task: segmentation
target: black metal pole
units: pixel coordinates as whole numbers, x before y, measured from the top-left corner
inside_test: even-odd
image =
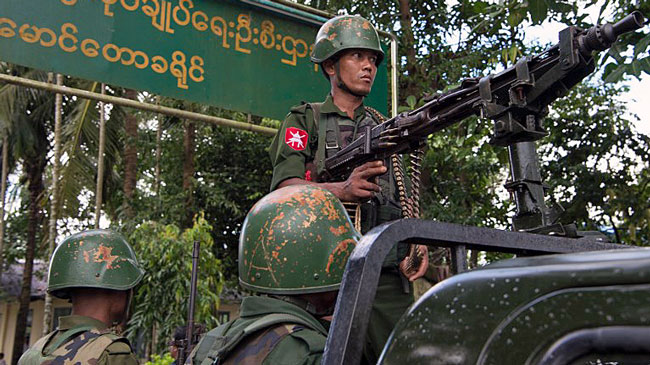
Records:
[[[195,302],[197,291],[197,278],[198,274],[200,242],[198,241],[194,241],[192,257],[192,266],[191,281],[189,302],[186,338],[186,345],[184,353],[185,354],[179,353],[179,364],[185,364],[185,357],[191,353],[194,343],[193,344],[194,326],[194,314]],[[183,357],[181,360],[181,354]]]

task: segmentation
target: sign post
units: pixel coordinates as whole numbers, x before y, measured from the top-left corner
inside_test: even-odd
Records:
[[[0,60],[12,63],[162,95],[282,120],[290,107],[304,100],[323,100],[330,87],[318,67],[310,62],[309,58],[320,17],[295,9],[290,12],[275,11],[268,1],[148,0],[3,0],[0,4]],[[388,89],[378,85],[387,85],[387,69],[383,67],[377,72],[376,85],[366,102],[386,114]]]

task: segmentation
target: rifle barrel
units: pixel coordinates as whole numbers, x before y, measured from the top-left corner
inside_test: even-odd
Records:
[[[200,241],[194,241],[192,257],[192,267],[190,292],[188,314],[188,322],[186,336],[186,348],[184,352],[186,356],[190,354],[193,346],[194,326],[194,316],[195,300],[197,289],[197,282],[199,259],[200,245]],[[184,364],[185,359],[179,359],[180,364]]]

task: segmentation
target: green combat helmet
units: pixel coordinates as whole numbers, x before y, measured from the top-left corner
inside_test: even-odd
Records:
[[[330,191],[311,185],[292,185],[272,192],[256,203],[248,214],[243,224],[239,245],[239,272],[240,284],[245,288],[262,293],[291,295],[332,291],[339,288],[348,258],[360,237],[340,201]]]
[[[332,18],[322,25],[316,36],[315,43],[311,57],[312,62],[319,64],[340,52],[347,49],[365,49],[377,52],[376,66],[378,66],[382,61],[384,57],[384,53],[381,47],[379,37],[375,28],[369,21],[359,16],[345,15]]]
[[[121,234],[108,230],[88,230],[73,235],[65,239],[55,250],[52,257],[49,269],[47,290],[53,295],[65,299],[69,298],[69,293],[67,289],[80,287],[119,290],[127,290],[136,286],[143,277],[144,272],[138,263],[134,251]]]

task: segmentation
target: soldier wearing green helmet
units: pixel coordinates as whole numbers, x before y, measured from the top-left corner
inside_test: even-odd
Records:
[[[243,224],[239,244],[239,280],[242,287],[263,295],[243,298],[240,310],[240,318],[222,325],[208,332],[195,348],[186,363],[197,364],[319,364],[326,344],[327,328],[326,317],[332,314],[347,260],[360,237],[340,201],[326,189],[307,185],[295,185],[274,191],[257,202],[248,214]]]
[[[319,65],[330,84],[330,92],[323,103],[307,103],[292,108],[283,123],[270,148],[273,171],[271,190],[296,184],[316,184],[331,191],[342,201],[360,203],[361,223],[360,229],[363,234],[381,223],[402,218],[396,179],[392,161],[372,161],[358,167],[352,172],[346,181],[339,182],[317,183],[317,177],[322,171],[325,159],[334,154],[362,135],[366,126],[373,126],[383,121],[384,117],[374,109],[364,106],[363,99],[371,90],[377,70],[385,56],[376,29],[369,21],[359,16],[343,15],[331,19],[322,26],[317,34],[310,60]],[[426,246],[419,246],[420,255],[423,259],[415,270],[409,268],[404,259],[409,248],[399,244],[388,256],[383,268],[370,323],[365,354],[369,362],[376,362],[392,329],[403,313],[413,301],[409,282],[421,277],[426,270],[428,259]]]
[[[90,230],[75,234],[67,238],[57,247],[52,256],[48,276],[48,292],[57,297],[70,300],[72,304],[72,315],[60,318],[58,328],[39,340],[21,356],[18,365],[55,364],[95,364],[99,365],[120,364],[139,364],[127,339],[116,334],[115,329],[123,326],[128,318],[128,312],[133,289],[140,281],[144,274],[131,247],[121,235],[109,230]]]

